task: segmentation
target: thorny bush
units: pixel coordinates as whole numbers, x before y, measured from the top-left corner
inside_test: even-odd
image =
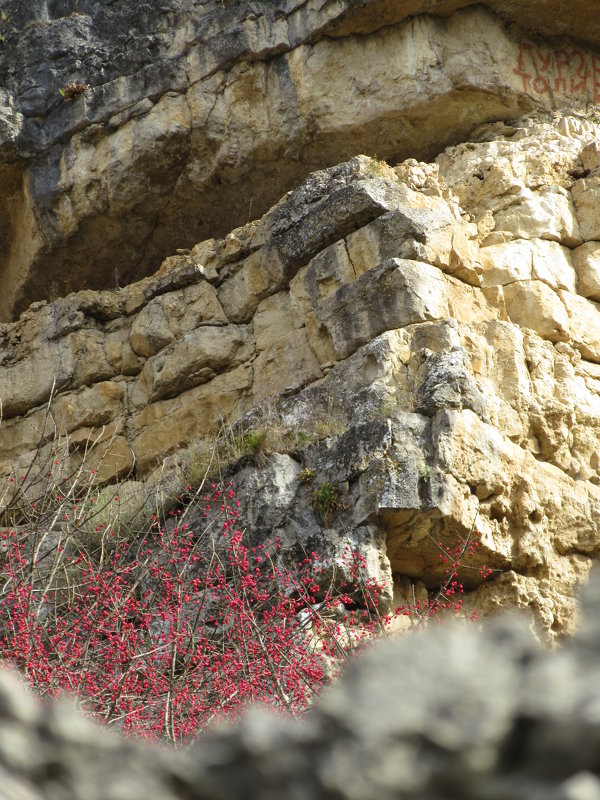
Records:
[[[477,546],[473,532],[452,551],[439,544],[441,558],[449,560],[446,578],[432,601],[400,607],[393,614],[380,612],[381,585],[367,575],[365,556],[348,547],[344,556],[345,585],[331,578],[333,565],[313,551],[291,564],[278,539],[252,548],[245,545],[238,506],[231,486],[224,491],[213,485],[208,494],[197,491],[194,499],[203,503],[205,523],[201,531],[193,531],[186,521],[186,509],[176,508],[166,516],[153,514],[145,532],[123,540],[116,526],[99,521],[93,538],[82,539],[78,533],[96,519],[107,520],[106,509],[93,506],[103,494],[94,487],[94,471],[87,470],[85,457],[74,469],[59,460],[56,447],[37,451],[38,470],[13,475],[0,506],[4,527],[0,528],[3,563],[0,575],[0,654],[5,661],[17,667],[40,695],[54,696],[65,691],[75,694],[82,709],[91,716],[128,734],[180,743],[194,737],[216,718],[236,718],[249,703],[260,703],[295,716],[304,713],[325,683],[335,677],[356,648],[385,632],[395,616],[404,614],[419,621],[438,616],[442,609],[460,612],[462,587],[456,578],[462,557]]]
[[[360,642],[373,637],[388,619],[376,613],[380,587],[370,579],[363,580],[367,603],[361,611],[339,612],[356,605],[356,585],[335,593],[322,589],[318,579],[325,565],[313,552],[291,568],[282,569],[279,540],[249,549],[244,543],[231,488],[224,496],[216,487],[206,502],[207,527],[214,527],[213,536],[197,537],[185,523],[168,528],[156,518],[148,535],[134,542],[120,542],[101,562],[60,538],[40,547],[40,538],[14,528],[0,533],[6,558],[2,571],[4,586],[0,600],[0,654],[19,669],[41,694],[55,695],[65,690],[76,693],[82,708],[92,716],[127,732],[150,738],[164,737],[177,743],[190,737],[216,718],[236,716],[249,702],[268,704],[297,716],[309,706],[314,696]]]

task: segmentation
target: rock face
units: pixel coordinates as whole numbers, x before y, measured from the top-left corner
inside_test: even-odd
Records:
[[[472,627],[438,626],[415,639],[413,635],[378,644],[350,667],[340,683],[332,688],[302,722],[292,722],[255,709],[235,728],[214,730],[183,754],[146,748],[118,738],[82,719],[67,701],[45,707],[36,704],[12,675],[0,674],[0,771],[4,795],[12,800],[178,800],[275,800],[292,797],[298,800],[373,800],[435,800],[455,796],[471,800],[503,797],[507,800],[592,800],[600,795],[597,706],[600,701],[599,647],[600,583],[597,576],[586,590],[581,631],[559,651],[540,651],[515,620],[492,622],[480,634]]]
[[[280,430],[289,444],[259,466],[246,465],[235,480],[247,521],[256,536],[279,534],[289,547],[331,548],[337,557],[349,543],[364,552],[372,571],[386,583],[388,603],[408,580],[424,591],[436,589],[445,573],[437,542],[449,547],[475,527],[482,533],[479,554],[464,577],[470,603],[484,613],[506,604],[530,609],[548,635],[557,636],[572,628],[575,589],[585,578],[600,548],[600,318],[598,289],[600,160],[595,122],[570,115],[539,116],[483,126],[467,142],[445,149],[434,164],[408,160],[394,168],[363,156],[313,174],[258,221],[167,259],[155,275],[116,291],[84,290],[55,301],[34,303],[17,322],[2,326],[0,474],[30,462],[44,424],[44,406],[53,393],[53,418],[76,445],[101,432],[106,454],[101,478],[150,479],[164,457],[196,439],[211,441],[223,423],[242,419],[245,431]],[[329,508],[315,508],[315,494],[328,485],[336,500]],[[478,568],[485,565],[493,574],[484,584]]]
[[[534,108],[583,110],[600,100],[600,25],[586,0],[571,2],[567,13],[561,0],[520,3],[510,0],[412,0],[406,4],[382,0],[341,0],[335,4],[286,0],[260,2],[168,0],[123,5],[84,0],[74,4],[61,0],[4,0],[0,36],[0,196],[5,213],[0,218],[0,318],[10,320],[34,301],[85,288],[107,290],[154,272],[166,255],[211,236],[219,236],[259,215],[313,171],[364,153],[396,161],[411,157],[433,159],[446,145],[463,141],[478,123],[512,119]],[[539,34],[558,38],[540,41]]]

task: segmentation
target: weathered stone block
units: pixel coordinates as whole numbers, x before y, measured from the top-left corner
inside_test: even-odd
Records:
[[[199,384],[211,381],[217,374],[233,368],[250,358],[253,350],[253,341],[249,330],[244,326],[229,325],[224,327],[202,327],[195,329],[147,360],[139,380],[142,390],[147,392],[147,402],[153,402],[162,398],[175,396]]]
[[[587,242],[573,251],[573,261],[577,274],[578,281],[577,284],[579,293],[585,297],[596,301],[600,301],[600,242]]]
[[[523,327],[532,329],[542,337],[555,342],[569,340],[569,317],[564,305],[558,294],[551,289],[543,282],[536,280],[513,282],[504,287],[504,296],[507,312],[511,321]]]
[[[365,273],[354,283],[342,287],[334,294],[319,304],[315,310],[316,321],[328,331],[338,358],[345,358],[360,346],[374,338],[382,332],[429,320],[440,319],[448,315],[445,281],[441,272],[431,265],[419,262],[397,259],[391,259]]]
[[[600,176],[596,176],[578,180],[573,187],[572,193],[575,204],[577,217],[582,235],[585,241],[596,240],[600,240]]]

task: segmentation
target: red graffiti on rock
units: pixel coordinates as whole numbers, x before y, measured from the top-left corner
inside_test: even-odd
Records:
[[[595,103],[600,103],[600,55],[586,53],[578,48],[566,48],[554,50],[544,50],[529,42],[523,42],[520,46],[517,65],[513,72],[522,79],[523,89],[527,94],[541,97],[546,95],[551,99],[557,94],[581,97]]]

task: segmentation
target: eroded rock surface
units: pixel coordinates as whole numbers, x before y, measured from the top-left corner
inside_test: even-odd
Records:
[[[408,580],[432,592],[445,574],[437,542],[449,547],[475,527],[482,533],[479,554],[463,577],[470,603],[484,613],[507,604],[530,609],[551,637],[572,628],[575,588],[584,581],[600,547],[600,312],[595,297],[599,160],[596,123],[573,116],[553,115],[485,126],[468,142],[446,149],[433,164],[407,160],[394,168],[363,156],[311,176],[256,222],[167,259],[155,275],[116,291],[82,291],[54,302],[33,304],[18,322],[2,326],[0,392],[3,416],[0,443],[1,473],[31,461],[45,417],[44,405],[53,392],[53,417],[76,445],[101,432],[107,454],[99,478],[151,478],[165,456],[197,439],[211,441],[223,424],[242,420],[245,430],[281,429],[284,457],[264,455],[257,466],[246,465],[236,480],[249,527],[257,537],[280,535],[292,553],[297,546],[339,554],[349,544],[365,552],[390,604]],[[314,492],[327,483],[335,487],[336,503],[324,514],[314,508]],[[484,584],[478,568],[484,564],[493,574]]]
[[[584,111],[600,99],[600,26],[585,0],[568,4],[495,0],[475,5],[467,0],[417,0],[402,4],[381,0],[239,2],[169,0],[128,5],[82,0],[75,6],[62,0],[5,0],[0,43],[0,199],[5,210],[0,220],[0,318],[11,319],[33,301],[84,288],[110,289],[154,272],[166,255],[210,236],[219,236],[261,214],[314,170],[365,153],[396,161],[409,157],[431,159],[447,144],[463,141],[477,124],[498,119],[509,120],[535,107]],[[69,84],[90,88],[63,98]]]

